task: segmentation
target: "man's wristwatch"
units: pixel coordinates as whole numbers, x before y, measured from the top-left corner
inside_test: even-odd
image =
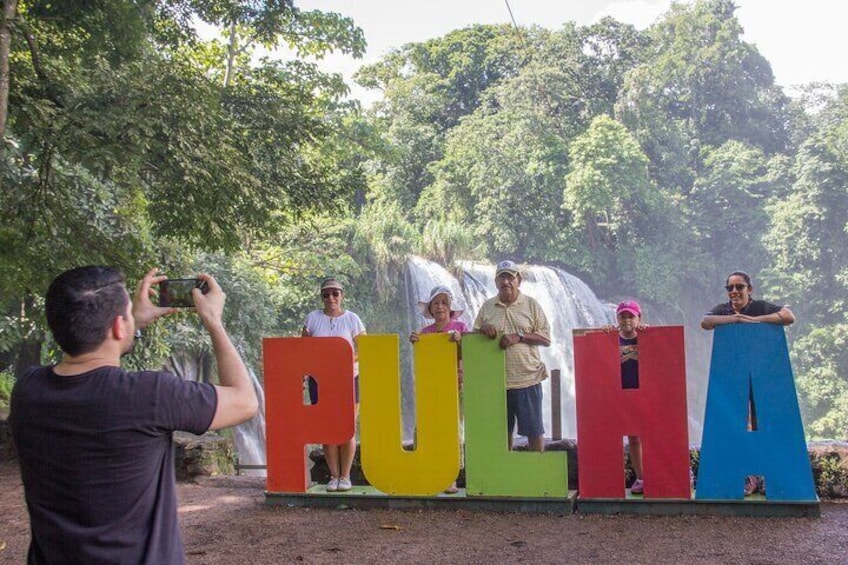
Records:
[[[518,330],[517,333],[519,343],[524,341],[525,332],[522,330]]]

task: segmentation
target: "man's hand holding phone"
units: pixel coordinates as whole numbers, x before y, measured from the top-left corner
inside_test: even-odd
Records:
[[[203,323],[206,328],[211,331],[214,327],[219,326],[223,327],[222,318],[226,296],[222,289],[215,279],[210,275],[203,273],[198,275],[198,279],[202,284],[196,287],[191,290],[195,308]]]
[[[196,306],[193,293],[194,289],[198,289],[205,294],[208,290],[208,283],[205,279],[197,278],[184,278],[182,279],[172,279],[162,280],[159,285],[159,306],[173,308],[187,308]]]

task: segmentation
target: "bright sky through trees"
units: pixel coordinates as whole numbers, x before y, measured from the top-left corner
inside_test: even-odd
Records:
[[[786,88],[814,81],[848,82],[848,68],[841,59],[848,50],[848,37],[841,30],[848,9],[843,3],[832,0],[807,0],[803,2],[789,2],[770,0],[736,0],[738,18],[745,30],[744,40],[754,44],[771,64],[778,83]],[[367,58],[358,61],[348,57],[330,55],[322,66],[350,77],[360,65],[374,62],[391,49],[407,43],[422,41],[443,35],[449,31],[477,23],[510,23],[510,15],[504,0],[431,0],[427,2],[408,2],[393,0],[300,0],[296,5],[305,10],[313,9],[338,12],[353,19],[364,31],[368,46]],[[607,15],[642,29],[651,24],[669,8],[671,0],[508,0],[515,20],[520,25],[536,24],[556,30],[563,22],[574,21],[580,25],[588,25]],[[354,87],[353,95],[368,103],[380,96]]]

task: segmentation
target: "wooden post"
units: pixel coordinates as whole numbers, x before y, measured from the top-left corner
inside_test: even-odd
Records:
[[[561,373],[559,369],[553,369],[551,372],[551,408],[552,430],[552,440],[557,441],[562,439],[562,425],[561,402],[561,382],[560,375]]]

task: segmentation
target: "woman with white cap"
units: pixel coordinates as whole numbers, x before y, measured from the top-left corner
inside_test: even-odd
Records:
[[[364,325],[358,315],[341,307],[344,293],[341,283],[336,278],[328,278],[323,281],[320,287],[323,309],[311,311],[307,316],[302,331],[302,337],[326,337],[335,336],[342,337],[348,341],[355,352],[355,338],[366,333]],[[352,488],[350,476],[356,449],[356,440],[354,436],[347,442],[340,445],[323,444],[326,463],[329,467],[330,479],[326,487],[327,491],[346,491]],[[314,379],[308,378],[311,403],[315,404],[318,400],[318,387]],[[359,400],[358,377],[358,362],[354,361],[354,371],[353,378],[355,390],[355,401],[358,407]]]
[[[469,331],[465,323],[458,319],[464,311],[460,310],[453,310],[451,306],[452,300],[452,292],[446,286],[436,286],[431,290],[429,299],[418,303],[422,315],[427,319],[433,319],[434,323],[424,327],[419,332],[413,331],[409,338],[412,343],[417,342],[420,334],[437,333],[451,333],[451,340],[457,342],[461,340],[461,334]]]
[[[432,289],[428,300],[419,302],[419,307],[423,316],[427,319],[433,319],[434,323],[424,327],[419,331],[413,331],[408,339],[414,344],[419,340],[421,334],[442,333],[450,333],[450,340],[457,343],[461,342],[461,335],[469,331],[465,323],[458,319],[463,310],[453,310],[451,306],[452,302],[452,292],[446,286],[437,286]],[[461,384],[462,376],[461,351],[457,348],[458,360],[458,376]],[[444,491],[450,495],[458,492],[456,481]]]

